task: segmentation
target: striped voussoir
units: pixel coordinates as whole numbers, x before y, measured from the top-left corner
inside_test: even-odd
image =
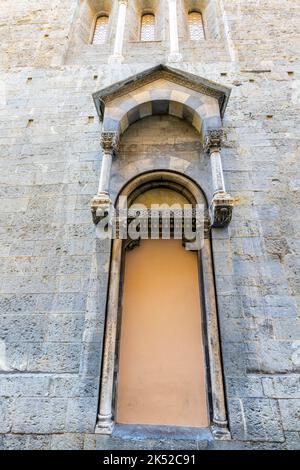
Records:
[[[141,76],[130,79],[119,87],[117,83],[110,93],[105,89],[97,93],[94,97],[99,114],[103,122],[103,131],[116,132],[120,135],[133,123],[145,117],[156,115],[170,115],[184,119],[193,125],[203,138],[209,129],[218,129],[222,128],[221,117],[228,97],[225,90],[214,89],[214,85],[207,82],[203,85],[193,83],[193,75],[185,73],[184,78],[177,72],[166,71],[166,67],[162,67],[161,72],[157,69],[152,73],[145,72],[145,78]]]

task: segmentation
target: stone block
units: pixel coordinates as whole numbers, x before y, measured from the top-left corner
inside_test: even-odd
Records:
[[[16,403],[16,408],[14,409],[12,423],[12,429],[13,433],[55,433],[64,431],[65,427],[65,416],[67,403],[65,399],[49,398],[19,398]]]
[[[284,442],[284,436],[281,423],[281,419],[278,404],[275,400],[272,400],[260,398],[245,398],[241,399],[233,399],[229,400],[230,429],[234,439],[254,441],[273,441]]]
[[[47,326],[47,317],[44,315],[32,315],[34,314],[27,315],[20,314],[16,315],[7,315],[0,317],[0,339],[9,342],[42,342],[45,338],[45,334]]]
[[[79,314],[51,314],[48,318],[47,330],[46,335],[46,341],[63,342],[75,343],[80,342],[83,334],[84,328],[85,318],[83,314],[77,315]]]
[[[63,434],[53,435],[51,441],[51,450],[82,450],[83,448],[84,438],[84,434],[65,434],[67,433]]]
[[[67,342],[63,343],[53,342],[46,342],[44,343],[32,343],[28,352],[28,357],[27,370],[32,372],[72,373],[78,373],[82,347],[81,343],[73,343]]]
[[[49,394],[49,389],[50,377],[47,375],[21,374],[11,373],[4,374],[6,375],[0,374],[0,396],[3,397],[47,397]]]
[[[300,323],[299,319],[294,318],[290,318],[286,319],[287,318],[280,318],[282,319],[277,319],[273,321],[274,327],[274,334],[276,339],[281,340],[299,340],[300,336]]]
[[[84,312],[86,308],[86,293],[54,293],[52,294],[44,294],[38,296],[38,300],[37,307],[40,312],[63,313]]]
[[[300,378],[299,374],[294,374],[292,375],[268,377],[262,377],[262,382],[264,393],[266,397],[275,398],[289,398],[293,399],[300,398]]]
[[[229,377],[226,380],[226,388],[227,396],[229,397],[256,398],[260,398],[264,397],[264,394],[261,379],[260,377],[249,376],[245,376],[240,378],[236,377],[233,378]]]
[[[0,434],[10,433],[12,426],[12,420],[14,409],[14,400],[11,398],[4,397],[0,397]]]
[[[37,300],[37,296],[32,293],[28,294],[6,294],[0,295],[0,309],[3,314],[11,314],[22,313],[22,314],[35,312],[36,308]]]
[[[284,430],[291,431],[300,431],[300,399],[279,399],[279,403],[282,419],[283,426]]]
[[[66,431],[70,433],[75,432],[75,433],[94,432],[96,424],[96,420],[98,412],[98,397],[91,398],[70,398],[68,401],[68,405],[66,421]]]

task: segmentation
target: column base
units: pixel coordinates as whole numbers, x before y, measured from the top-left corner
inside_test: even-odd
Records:
[[[124,61],[124,57],[121,55],[114,55],[110,56],[108,60],[108,64],[112,65],[115,64],[120,64]]]
[[[233,207],[234,205],[234,200],[231,195],[225,192],[219,192],[214,195],[210,207],[210,213],[212,225],[213,228],[223,228],[227,226],[230,222],[232,218]]]
[[[98,194],[94,196],[91,202],[91,209],[93,220],[96,225],[99,221],[108,215],[112,204],[108,193],[104,192]]]
[[[170,54],[169,54],[168,58],[168,62],[172,63],[177,62],[182,62],[183,59],[181,53],[172,53]]]
[[[223,441],[227,440],[231,440],[231,434],[228,428],[228,424],[227,421],[223,421],[225,422],[215,422],[212,427],[211,430],[212,433],[215,440],[223,440]]]
[[[107,435],[111,435],[113,431],[114,427],[114,423],[111,418],[112,417],[106,417],[99,415],[98,416],[98,421],[96,425],[95,432],[97,434]]]

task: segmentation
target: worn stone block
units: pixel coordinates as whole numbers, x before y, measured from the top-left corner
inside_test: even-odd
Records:
[[[288,431],[300,431],[300,399],[280,399],[279,403],[282,419],[284,429]]]
[[[259,398],[246,398],[242,399],[233,399],[229,400],[230,412],[231,410],[230,428],[234,439],[261,441],[276,441],[280,442],[284,441],[284,437],[278,404],[275,400],[271,400]]]
[[[84,434],[65,434],[67,433],[63,434],[53,435],[51,441],[51,450],[83,450]]]
[[[94,432],[95,427],[96,423],[96,419],[98,410],[98,396],[93,398],[74,398],[68,400],[68,405],[66,421],[66,431],[69,432],[83,433],[86,432]]]
[[[12,431],[15,433],[40,433],[42,429],[44,433],[52,433],[65,431],[65,416],[67,403],[65,399],[33,398],[19,398],[16,404],[16,408],[13,415],[12,424]]]

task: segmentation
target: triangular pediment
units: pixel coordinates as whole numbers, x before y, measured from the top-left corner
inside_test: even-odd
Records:
[[[165,65],[158,65],[104,88],[93,94],[93,97],[98,114],[101,120],[103,120],[106,105],[120,97],[125,96],[146,85],[161,79],[168,81],[199,93],[200,94],[212,97],[216,99],[219,105],[220,116],[223,117],[231,91],[231,89],[219,84],[187,72],[169,67]]]

